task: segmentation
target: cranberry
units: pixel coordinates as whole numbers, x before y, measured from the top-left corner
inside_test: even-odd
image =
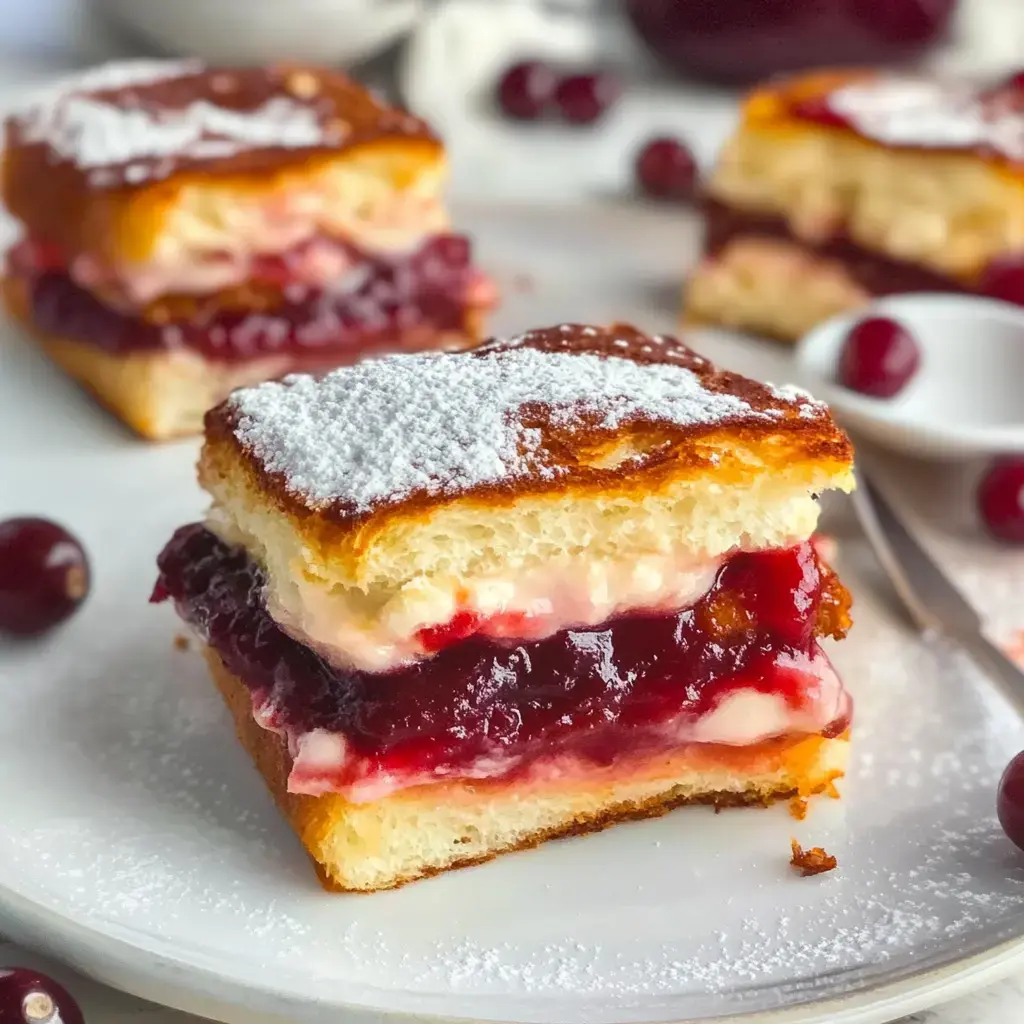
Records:
[[[1024,850],[1024,752],[1020,752],[1012,759],[1006,768],[999,783],[997,799],[997,813],[1001,826],[1008,837],[1019,849]]]
[[[511,66],[500,79],[497,89],[497,99],[500,107],[507,116],[520,120],[536,120],[545,113],[553,98],[557,83],[556,75],[549,66],[539,61],[524,61]]]
[[[453,645],[477,633],[483,618],[475,612],[459,611],[446,623],[424,628],[419,631],[418,637],[425,651],[435,653]]]
[[[697,176],[697,166],[691,151],[682,141],[668,137],[660,137],[649,141],[638,153],[635,164],[635,173],[639,186],[646,195],[661,199],[687,200],[693,197]]]
[[[620,91],[618,81],[612,76],[603,72],[582,74],[574,74],[566,76],[559,82],[555,91],[554,100],[563,118],[570,123],[579,124],[590,124],[600,119],[618,97]]]
[[[28,969],[0,967],[0,1023],[5,1024],[84,1024],[84,1017],[78,1005],[64,987],[45,975]]]
[[[988,297],[1019,305],[1024,305],[1024,255],[1000,257],[988,265],[981,275],[977,287],[977,291]]]
[[[863,320],[853,327],[848,334],[840,357],[839,382],[844,386],[858,392],[875,397],[886,398],[895,396],[906,386],[920,366],[920,351],[915,339],[901,324],[888,318],[876,317]]]
[[[37,635],[67,619],[84,600],[88,592],[90,580],[88,561],[79,541],[59,525],[41,518],[22,517],[0,522],[0,631],[23,636]]]
[[[1014,543],[1024,543],[1024,458],[1007,458],[995,462],[988,470],[980,482],[977,491],[977,502],[980,513],[990,533],[997,538]]]
[[[1021,92],[1024,92],[1024,70],[1020,70],[1007,77],[1003,83],[1003,88]]]

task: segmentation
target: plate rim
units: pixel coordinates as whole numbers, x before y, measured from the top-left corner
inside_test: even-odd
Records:
[[[342,1001],[317,1004],[304,1003],[270,985],[257,987],[219,972],[145,947],[90,923],[80,923],[0,883],[0,909],[14,926],[14,938],[22,944],[61,960],[98,982],[170,1009],[229,1024],[294,1024],[306,1020],[327,1020],[329,1015],[344,1012],[351,1024],[499,1024],[494,1018],[444,1015],[386,1008]],[[707,1018],[661,1018],[655,1024],[888,1024],[903,1016],[935,1007],[1006,978],[1024,964],[1024,938],[1023,934],[957,960],[846,995],[784,1008]],[[317,1016],[308,1015],[313,1006]]]

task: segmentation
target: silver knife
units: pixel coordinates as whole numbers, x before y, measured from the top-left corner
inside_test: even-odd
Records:
[[[1024,717],[1024,671],[984,635],[981,617],[944,574],[918,540],[912,535],[886,498],[858,465],[858,487],[852,495],[853,504],[860,524],[877,558],[914,623],[922,632],[941,635],[964,650],[971,658],[998,686],[1020,714]]]

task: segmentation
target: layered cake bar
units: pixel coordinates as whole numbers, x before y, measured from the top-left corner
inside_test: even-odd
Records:
[[[724,373],[673,338],[646,336],[631,328],[564,325],[461,353],[396,355],[315,377],[297,376],[238,392],[208,415],[198,475],[213,501],[206,522],[181,527],[160,555],[155,601],[168,599],[204,641],[212,675],[235,719],[237,733],[331,889],[379,890],[552,839],[665,812],[681,804],[764,804],[778,797],[819,792],[844,772],[852,705],[820,642],[846,634],[850,597],[811,545],[820,491],[852,488],[852,448],[825,408],[802,393]]]
[[[875,296],[914,291],[975,292],[1024,304],[1024,80],[1019,78],[986,88],[962,82],[861,71],[813,74],[758,89],[746,100],[739,128],[724,149],[708,184],[706,253],[686,290],[686,316],[690,321],[719,323],[792,341],[829,316],[861,306]]]
[[[219,69],[192,62],[126,62],[101,67],[40,94],[6,119],[2,198],[21,228],[22,238],[8,251],[4,292],[7,306],[52,358],[137,432],[153,440],[202,431],[202,415],[235,388],[298,370],[323,370],[380,351],[459,347],[479,340],[483,313],[494,300],[493,286],[472,265],[469,241],[451,231],[441,195],[445,174],[445,148],[423,121],[385,104],[340,73],[308,67]]]

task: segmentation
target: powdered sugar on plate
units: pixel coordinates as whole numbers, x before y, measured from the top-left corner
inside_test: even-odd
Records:
[[[397,355],[337,370],[321,379],[301,375],[236,393],[231,402],[236,414],[236,436],[264,470],[283,478],[289,490],[315,506],[335,503],[357,513],[416,494],[449,494],[533,475],[552,478],[564,472],[549,444],[548,430],[578,426],[610,432],[634,421],[698,428],[740,420],[774,422],[795,406],[821,412],[800,393],[775,389],[755,406],[739,395],[709,389],[700,374],[673,362],[644,362],[587,352],[535,348],[515,341],[478,353]],[[608,351],[617,352],[619,339],[643,355],[654,355],[654,342],[609,338]],[[569,340],[587,335],[567,326]]]

